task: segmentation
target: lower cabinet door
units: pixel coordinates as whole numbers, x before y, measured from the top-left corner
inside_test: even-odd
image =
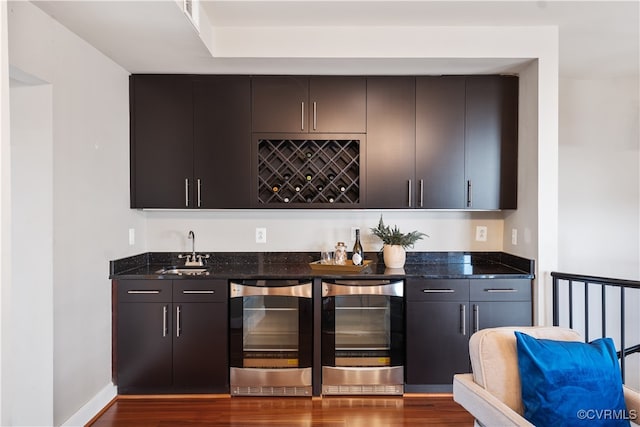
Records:
[[[472,329],[472,333],[481,329],[506,326],[532,326],[532,306],[531,301],[483,301],[481,302],[471,302]]]
[[[227,334],[228,328],[226,303],[173,303],[173,315],[175,320],[173,341],[173,377],[174,389],[178,392],[186,392],[229,393],[229,381]]]
[[[406,312],[406,337],[407,342],[406,365],[406,381],[409,389],[412,384],[433,386],[442,385],[450,390],[454,374],[469,372],[468,340],[469,336],[469,317],[468,302],[464,301],[456,302],[416,302],[408,301]],[[426,391],[445,391],[436,389],[423,390]]]
[[[118,392],[122,394],[135,393],[141,393],[170,387],[172,383],[172,339],[170,331],[171,303],[122,303],[118,304],[117,335],[117,366]]]

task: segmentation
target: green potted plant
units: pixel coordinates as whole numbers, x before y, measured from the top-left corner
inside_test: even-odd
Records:
[[[406,260],[406,249],[414,246],[415,242],[429,236],[419,231],[412,231],[408,233],[402,233],[396,225],[392,227],[384,224],[383,219],[381,214],[380,220],[377,227],[370,229],[373,234],[382,240],[383,244],[383,257],[385,266],[389,268],[402,268]]]

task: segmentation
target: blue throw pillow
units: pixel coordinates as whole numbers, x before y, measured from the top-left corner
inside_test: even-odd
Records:
[[[538,427],[577,426],[630,426],[629,418],[624,399],[620,369],[614,344],[611,338],[602,338],[589,343],[537,339],[516,330],[517,351],[525,418]]]

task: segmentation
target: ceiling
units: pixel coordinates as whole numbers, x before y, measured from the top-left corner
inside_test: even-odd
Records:
[[[510,1],[454,0],[426,1],[363,0],[341,1],[289,0],[283,1],[261,0],[200,0],[202,13],[213,28],[320,27],[330,31],[332,27],[475,26],[557,26],[559,30],[560,50],[560,75],[577,77],[618,76],[637,76],[640,60],[640,0],[614,1]],[[180,0],[134,1],[45,0],[33,3],[132,73],[276,73],[297,68],[313,67],[320,75],[343,65],[366,74],[377,73],[415,73],[419,70],[431,69],[435,72],[462,73],[473,71],[499,72],[517,68],[524,60],[470,60],[458,61],[422,58],[389,59],[379,58],[230,58],[212,57],[196,30],[181,9]]]

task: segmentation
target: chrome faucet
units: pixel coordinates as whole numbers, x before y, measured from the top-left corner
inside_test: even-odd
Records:
[[[185,266],[203,266],[204,264],[203,260],[208,258],[211,256],[208,254],[197,254],[195,250],[195,234],[191,229],[188,233],[188,239],[192,240],[192,250],[191,254],[182,254],[178,255],[178,259],[186,258],[185,262]]]

